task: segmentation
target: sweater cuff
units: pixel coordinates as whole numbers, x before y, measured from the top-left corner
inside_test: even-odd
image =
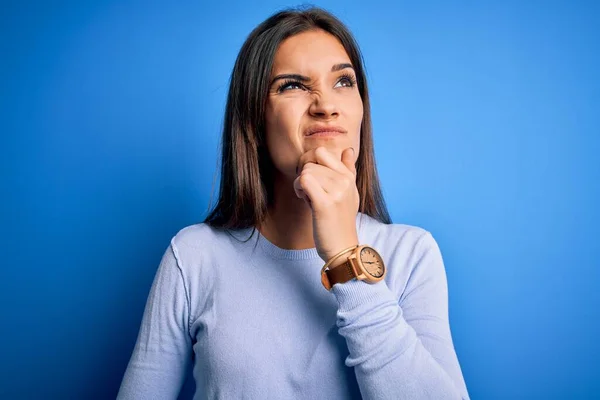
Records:
[[[385,279],[373,284],[354,279],[347,282],[334,284],[331,290],[334,294],[338,302],[338,309],[343,312],[352,310],[366,304],[375,303],[382,303],[390,301],[397,302],[393,292],[388,288]]]

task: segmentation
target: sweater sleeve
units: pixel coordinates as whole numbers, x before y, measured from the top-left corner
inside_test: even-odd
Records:
[[[146,304],[136,343],[121,384],[117,399],[177,399],[192,359],[192,343],[188,327],[190,304],[188,294],[178,262],[176,249],[172,242],[163,256],[153,281]]]
[[[418,241],[415,248],[417,259],[413,267],[404,292],[398,300],[384,280],[374,284],[353,280],[343,284],[335,284],[332,290],[338,302],[337,323],[339,333],[346,339],[349,352],[345,365],[354,369],[363,399],[468,399],[469,397],[453,345],[449,324],[447,281],[441,253],[436,242],[430,233],[426,232]]]

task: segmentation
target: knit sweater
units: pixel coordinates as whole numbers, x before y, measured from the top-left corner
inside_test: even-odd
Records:
[[[136,343],[119,390],[118,399],[177,399],[189,368],[193,368],[196,390],[194,399],[370,399],[469,399],[468,393],[454,348],[449,325],[447,280],[440,249],[430,232],[418,227],[402,224],[384,224],[365,214],[358,212],[356,220],[359,242],[375,248],[384,260],[387,270],[385,280],[372,284],[356,280],[335,284],[330,292],[322,286],[320,272],[324,263],[315,248],[292,250],[279,248],[253,228],[226,231],[201,223],[185,227],[173,237],[160,262],[149,293]]]

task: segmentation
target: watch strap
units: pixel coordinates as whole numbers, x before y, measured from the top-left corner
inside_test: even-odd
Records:
[[[325,272],[332,288],[335,283],[344,283],[352,279],[356,278],[352,267],[349,260],[347,260],[342,264],[326,271]]]

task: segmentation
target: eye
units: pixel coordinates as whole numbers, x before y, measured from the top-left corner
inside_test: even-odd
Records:
[[[292,81],[285,81],[278,87],[277,92],[280,93],[284,91],[296,89],[303,89],[304,87],[299,81],[295,81],[291,80]]]
[[[342,75],[336,84],[335,87],[354,87],[356,84],[356,80],[353,75],[346,74]]]

